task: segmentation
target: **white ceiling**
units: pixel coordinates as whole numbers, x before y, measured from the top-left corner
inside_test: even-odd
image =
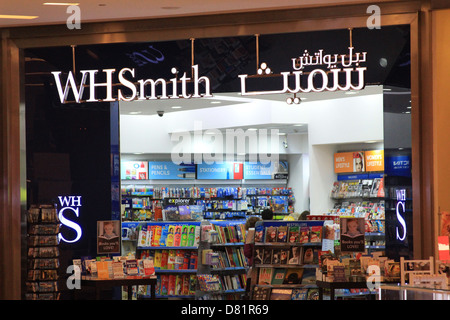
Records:
[[[270,0],[229,0],[225,1],[211,0],[207,1],[201,0],[178,1],[174,0],[161,1],[153,0],[81,0],[67,2],[79,3],[81,18],[81,29],[83,23],[105,21],[139,19],[162,17],[171,17],[193,15],[254,11],[322,6],[327,5],[360,4],[366,3],[370,4],[374,0],[280,0],[276,1]],[[42,5],[46,1],[52,1],[63,2],[55,0],[0,0],[0,15],[18,15],[37,16],[37,18],[28,20],[0,18],[0,27],[6,27],[40,25],[65,24],[72,12],[67,13],[67,5],[60,5],[56,6]],[[396,0],[379,0],[376,2],[392,2]]]
[[[226,109],[230,106],[236,106],[243,111],[257,105],[261,108],[263,105],[274,105],[283,107],[288,106],[293,110],[303,108],[305,104],[315,101],[327,101],[352,97],[358,97],[379,94],[380,90],[379,86],[366,86],[363,90],[359,91],[345,92],[341,91],[331,92],[311,93],[301,94],[302,101],[300,105],[295,104],[287,105],[285,101],[287,97],[293,95],[281,94],[277,94],[247,97],[243,97],[238,93],[219,93],[210,98],[193,99],[178,99],[133,101],[129,102],[122,101],[119,103],[120,115],[156,116],[157,111],[164,111],[164,115],[170,114],[174,112],[182,112],[184,118],[189,119],[188,113],[208,109],[214,114],[221,114],[221,109]],[[253,123],[246,125],[242,124],[233,126],[217,126],[218,129],[223,130],[233,128],[239,128],[245,130],[252,128],[278,129],[282,133],[290,134],[295,133],[306,133],[308,129],[307,123],[292,122],[293,118],[282,123]],[[199,113],[196,113],[197,117],[201,117]],[[303,126],[295,126],[301,124]],[[163,117],[164,120],[168,117]]]
[[[256,95],[249,97],[244,97],[239,93],[219,93],[210,98],[193,99],[170,99],[146,100],[142,101],[136,100],[130,102],[120,101],[120,114],[129,114],[156,115],[158,111],[164,111],[165,114],[172,112],[176,112],[193,110],[217,107],[218,108],[238,104],[248,104],[259,100],[281,102],[285,103],[287,97],[292,97],[292,94],[266,94],[260,96]],[[366,86],[363,90],[347,92],[342,91],[313,93],[303,93],[299,96],[302,100],[301,105],[312,101],[327,100],[351,97],[353,95],[361,96],[366,95],[372,95],[377,93],[377,86]],[[293,109],[299,105],[292,104]]]

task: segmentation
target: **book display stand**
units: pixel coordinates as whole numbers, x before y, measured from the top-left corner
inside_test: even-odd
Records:
[[[157,279],[157,283],[155,293],[156,298],[186,298],[191,299],[195,298],[198,268],[198,260],[201,248],[200,237],[201,226],[204,222],[192,221],[177,222],[165,221],[159,222],[145,222],[141,223],[137,248],[137,258],[153,257],[155,272]]]
[[[316,284],[316,270],[319,266],[319,257],[322,247],[322,232],[324,221],[258,221],[255,227],[253,267],[252,290],[252,300],[318,300],[318,288]]]
[[[248,266],[243,249],[246,239],[245,229],[244,231],[245,220],[227,221],[210,220],[210,225],[205,227],[202,237],[204,245],[202,252],[201,272],[204,273],[199,279],[200,291],[197,295],[197,299],[208,300],[239,300],[245,292]],[[207,273],[212,276],[206,276]]]
[[[60,294],[58,289],[59,269],[59,245],[58,235],[60,227],[57,210],[55,205],[45,204],[40,205],[32,205],[27,212],[27,244],[28,248],[27,255],[27,268],[26,291],[25,298],[28,300],[59,300]]]

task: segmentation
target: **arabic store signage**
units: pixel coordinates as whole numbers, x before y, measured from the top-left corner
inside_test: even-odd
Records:
[[[88,102],[100,102],[167,99],[212,97],[209,77],[199,75],[199,65],[192,65],[192,78],[188,77],[185,72],[179,77],[180,72],[176,68],[172,68],[171,72],[175,76],[169,80],[160,78],[156,79],[135,79],[136,72],[135,68],[123,68],[117,72],[114,68],[101,70],[104,74],[106,79],[105,83],[97,83],[96,76],[100,70],[80,70],[81,79],[77,81],[74,75],[70,70],[64,84],[61,78],[62,71],[51,72],[54,77],[57,90],[61,103],[70,103],[69,95],[71,91],[75,103]],[[349,51],[344,54],[324,54],[323,49],[311,55],[305,50],[303,55],[292,59],[292,70],[279,73],[281,89],[264,91],[247,91],[246,82],[248,75],[239,75],[241,87],[241,96],[285,93],[294,94],[312,92],[361,90],[365,87],[364,74],[367,68],[360,65],[366,61],[367,52],[354,52],[354,47],[349,47]],[[105,96],[99,99],[97,90],[100,86],[105,88]],[[112,92],[117,83],[112,80],[116,73],[119,84],[116,95]],[[85,87],[89,87],[89,97],[84,97]],[[293,78],[294,86],[290,86],[290,78]],[[161,88],[161,93],[157,95],[157,87]],[[129,93],[125,95],[124,86],[128,89]],[[200,84],[203,85],[204,90],[200,93]],[[312,69],[306,72],[305,68]],[[181,83],[181,88],[176,84]]]

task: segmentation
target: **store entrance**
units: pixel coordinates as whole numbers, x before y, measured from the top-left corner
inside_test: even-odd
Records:
[[[83,213],[72,220],[86,220],[79,246],[71,244],[65,252],[64,260],[67,265],[85,255],[98,255],[98,221],[112,220],[120,223],[121,251],[110,255],[131,255],[138,258],[152,254],[147,244],[139,246],[145,234],[162,222],[177,220],[180,225],[186,217],[195,230],[204,222],[219,221],[217,228],[241,228],[250,216],[261,216],[262,210],[269,208],[275,213],[274,220],[297,221],[300,213],[307,211],[309,216],[331,221],[329,240],[338,240],[341,226],[336,217],[357,213],[359,218],[368,218],[363,227],[368,234],[363,250],[386,252],[389,236],[405,235],[402,219],[412,228],[412,223],[405,218],[409,207],[410,177],[397,177],[398,171],[388,172],[394,178],[387,180],[387,158],[393,158],[396,164],[410,154],[410,119],[406,109],[391,111],[398,107],[408,107],[398,103],[388,110],[388,91],[407,97],[409,92],[409,65],[401,59],[409,47],[409,27],[387,27],[380,30],[353,29],[354,51],[349,51],[349,30],[306,33],[290,33],[259,36],[257,52],[254,36],[231,37],[147,43],[108,44],[77,47],[76,56],[67,48],[39,48],[27,50],[30,70],[46,70],[46,76],[29,75],[27,93],[27,121],[28,203],[58,201],[58,195],[83,197]],[[62,79],[66,79],[68,70],[98,70],[95,103],[81,97],[80,102],[61,103],[61,95],[51,71],[67,70]],[[308,76],[300,77],[300,66],[292,61],[309,61],[310,67],[317,67],[309,60],[300,60],[308,53],[320,53],[344,57],[349,53],[360,53],[358,64],[365,68],[364,89],[356,91],[356,83],[361,83],[360,71],[353,74],[343,71],[343,81],[328,63],[327,71],[310,70]],[[379,184],[384,183],[384,191],[397,195],[397,186],[404,187],[405,196],[394,201],[406,201],[404,212],[390,211]],[[354,90],[325,91],[327,73],[343,87],[352,82]],[[105,86],[112,68],[119,74],[129,76],[134,69],[134,79],[114,79],[115,85]],[[195,86],[189,78],[204,77],[195,96]],[[398,115],[406,129],[396,133],[388,128],[399,128]],[[38,158],[49,150],[58,159]],[[189,256],[198,256],[198,246],[190,246]],[[68,172],[72,173],[58,189],[53,189]],[[382,43],[393,48],[387,52],[375,43]],[[241,269],[235,280],[242,284],[242,273]],[[406,252],[411,252],[412,241],[408,241]],[[50,178],[53,188],[44,188]],[[344,65],[357,61],[343,59]],[[294,87],[304,89],[293,94]],[[282,74],[289,71],[289,78]]]

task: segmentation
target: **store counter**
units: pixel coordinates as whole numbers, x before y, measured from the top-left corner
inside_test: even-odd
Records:
[[[330,291],[330,300],[334,300],[336,296],[335,294],[335,290],[340,289],[368,289],[366,281],[362,282],[334,282],[320,281],[316,281],[316,283],[319,289],[319,300],[323,300],[323,294],[325,289],[329,289]],[[368,298],[374,300],[376,297],[376,292],[370,292],[365,294]]]

